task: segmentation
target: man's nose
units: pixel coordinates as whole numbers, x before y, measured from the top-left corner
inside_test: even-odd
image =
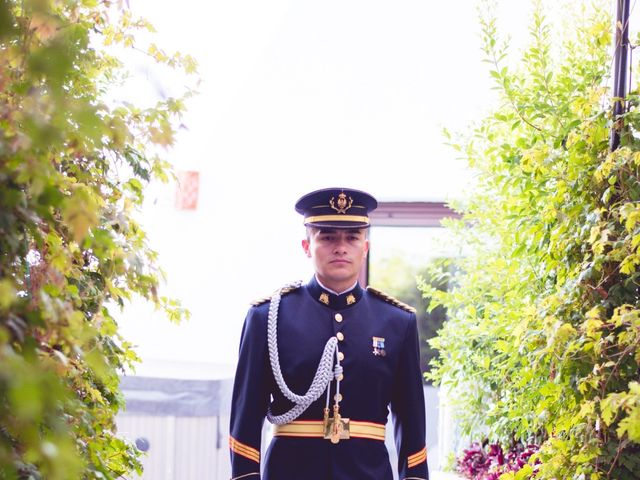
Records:
[[[335,241],[334,250],[336,252],[342,253],[346,252],[346,248],[347,242],[345,237],[339,236],[338,236]]]

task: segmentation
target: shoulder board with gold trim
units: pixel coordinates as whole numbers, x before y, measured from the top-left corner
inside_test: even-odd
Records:
[[[258,306],[265,303],[270,301],[272,297],[272,296],[273,295],[257,299],[251,302],[252,307],[253,306]],[[286,287],[282,290],[281,295],[285,295],[300,288],[300,285],[293,285],[295,286],[290,286]]]
[[[385,293],[370,286],[368,286],[366,290],[371,293],[385,301],[404,310],[412,313],[416,313],[416,309],[413,307]]]

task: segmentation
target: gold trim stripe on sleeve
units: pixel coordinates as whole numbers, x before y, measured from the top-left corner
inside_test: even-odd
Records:
[[[311,216],[305,218],[305,223],[312,223],[326,221],[333,221],[356,222],[361,222],[369,224],[369,219],[367,216],[345,215],[319,215],[317,216]]]
[[[419,464],[424,462],[427,458],[427,454],[426,447],[423,449],[407,458],[408,467],[411,468]]]
[[[237,444],[233,442],[229,442],[229,446],[232,452],[260,464],[260,454],[255,452],[256,451],[249,447],[244,447]]]
[[[287,424],[281,425],[274,425],[273,434],[276,436],[296,437],[305,438],[324,438],[324,426],[323,421],[309,420],[297,420]],[[350,438],[362,438],[383,441],[385,440],[385,425],[372,422],[350,420],[349,425]]]
[[[231,449],[234,454],[236,454],[253,461],[257,463],[259,463],[259,457],[256,456],[252,453],[248,451],[241,449],[236,446],[235,446],[231,448]]]
[[[408,456],[409,461],[410,460],[419,456],[426,452],[426,447],[424,447],[424,448],[413,454]]]
[[[426,452],[423,456],[416,459],[410,462],[408,462],[408,468],[412,468],[426,461],[427,459],[427,457]]]
[[[231,447],[231,449],[235,454],[242,456],[257,463],[259,463],[259,456],[257,456],[252,452],[241,448],[236,445],[235,445]]]
[[[256,450],[242,444],[238,442],[231,442],[230,445],[232,449],[232,450],[242,452],[247,454],[258,459],[260,454]]]
[[[232,451],[237,454],[253,461],[259,464],[260,458],[260,452],[257,450],[249,446],[238,441],[230,436],[229,439],[229,446]]]

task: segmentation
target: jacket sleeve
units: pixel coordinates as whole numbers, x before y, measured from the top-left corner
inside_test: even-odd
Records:
[[[411,313],[398,367],[391,404],[391,410],[393,417],[395,438],[398,456],[398,471],[400,480],[428,480],[426,441],[425,407],[422,376],[419,360],[419,346],[417,324],[415,314]]]
[[[256,308],[252,308],[246,317],[241,336],[239,356],[234,383],[231,408],[229,445],[231,459],[232,479],[242,478],[260,480],[261,436],[262,429],[270,398],[269,388],[270,382],[270,370],[268,362],[266,320],[266,315]]]

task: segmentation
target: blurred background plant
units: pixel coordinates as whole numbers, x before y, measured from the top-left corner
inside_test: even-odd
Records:
[[[449,318],[438,337],[431,342],[440,354],[433,364],[432,379],[452,393],[461,431],[471,439],[506,449],[515,442],[540,444],[530,463],[515,471],[503,471],[499,479],[637,479],[640,469],[640,303],[638,287],[640,278],[640,156],[638,90],[631,89],[619,150],[609,151],[609,136],[612,125],[610,79],[612,44],[611,2],[568,2],[562,16],[550,17],[545,12],[551,2],[535,1],[530,26],[530,44],[517,62],[509,56],[508,42],[500,37],[490,2],[483,2],[482,27],[486,58],[501,96],[501,106],[464,136],[451,136],[451,142],[476,173],[472,196],[458,206],[464,218],[449,224],[469,253],[456,261],[459,274],[453,277],[446,293],[423,282],[422,289],[431,300],[430,308],[446,306]],[[466,456],[492,456],[480,447],[464,452],[458,464],[467,464]],[[485,471],[469,478],[484,478]]]
[[[422,372],[431,372],[431,362],[437,357],[438,351],[430,346],[428,341],[433,338],[442,327],[446,317],[446,309],[440,305],[428,311],[429,298],[425,298],[416,284],[416,280],[434,289],[441,291],[447,291],[450,274],[447,270],[452,261],[447,258],[433,258],[425,264],[421,265],[409,260],[400,254],[390,256],[372,261],[370,266],[372,279],[374,277],[376,287],[390,294],[415,308],[420,341],[420,363]],[[429,377],[425,376],[425,382],[430,383]]]
[[[162,275],[157,259],[135,217],[144,197],[145,184],[153,180],[166,181],[171,171],[161,155],[171,145],[187,99],[195,92],[187,85],[179,95],[164,98],[153,105],[142,107],[112,97],[113,88],[124,85],[128,72],[116,51],[137,52],[186,75],[196,73],[196,64],[189,56],[166,53],[154,44],[138,42],[137,35],[154,32],[149,23],[132,17],[122,2],[98,1],[0,0],[0,479],[113,479],[141,469],[137,449],[116,436],[113,417],[123,405],[117,374],[138,359],[130,344],[120,336],[112,312],[134,297],[144,297],[175,322],[188,315],[177,301],[158,294]]]

